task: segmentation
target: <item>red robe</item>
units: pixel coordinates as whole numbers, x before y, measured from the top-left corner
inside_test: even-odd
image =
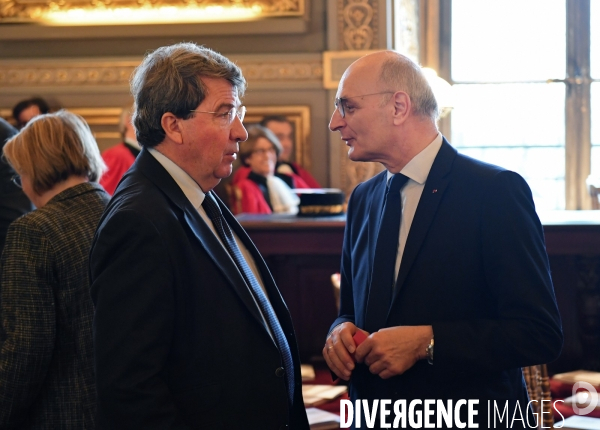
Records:
[[[234,172],[231,184],[232,190],[230,194],[230,208],[234,214],[244,213],[265,214],[271,214],[272,212],[259,187],[255,182],[247,178],[251,171],[250,167],[245,166],[241,166]],[[294,188],[310,188],[300,176],[291,173],[294,184]]]
[[[103,174],[99,182],[103,187],[112,197],[120,180],[135,161],[135,157],[125,143],[122,142],[117,145],[108,149],[102,153],[102,157],[108,168],[107,172]]]

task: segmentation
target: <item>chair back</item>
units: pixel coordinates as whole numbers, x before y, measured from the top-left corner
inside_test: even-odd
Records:
[[[226,192],[228,196],[228,200],[230,209],[234,215],[242,213],[242,193],[240,189],[236,185],[230,184],[225,185]]]
[[[554,421],[551,398],[550,385],[546,364],[522,367],[523,376],[525,380],[529,396],[534,413],[536,413],[538,418],[537,429],[547,428],[553,428]]]

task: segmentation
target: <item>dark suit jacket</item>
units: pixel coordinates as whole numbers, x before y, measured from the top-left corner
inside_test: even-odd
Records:
[[[11,137],[17,134],[17,130],[0,117],[0,253],[1,255],[6,238],[7,231],[10,223],[20,216],[34,209],[32,204],[20,188],[18,188],[12,181],[12,177],[16,174],[10,166],[2,157],[2,150],[6,141]]]
[[[92,237],[110,196],[98,184],[84,183],[63,191],[50,200],[45,206],[22,217],[11,224],[0,266],[1,298],[0,401],[0,429],[49,429],[77,430],[94,428],[96,407],[96,393],[94,377],[92,331],[93,307],[89,291],[88,260]]]
[[[269,298],[288,340],[294,358],[296,381],[294,404],[290,409],[282,372],[275,371],[282,366],[279,353],[265,326],[249,290],[237,268],[219,241],[169,174],[151,154],[144,149],[117,189],[102,219],[94,240],[91,255],[92,298],[96,306],[94,329],[98,394],[98,426],[102,429],[241,429],[277,429],[288,424],[293,429],[308,429],[301,393],[301,376],[296,341],[289,312],[263,260],[244,230],[220,201],[221,210],[232,228],[252,254],[261,272]]]
[[[517,174],[458,154],[445,139],[428,176],[409,232],[399,272],[395,295],[388,314],[386,326],[432,325],[435,338],[434,366],[422,360],[402,375],[385,380],[371,374],[364,365],[359,365],[352,374],[351,397],[362,399],[481,399],[481,403],[488,399],[519,400],[524,410],[528,401],[520,367],[549,362],[558,357],[562,344],[562,330],[550,275],[542,227],[536,214],[530,190],[525,181]],[[350,320],[362,329],[364,325],[375,246],[386,188],[386,171],[357,186],[349,201],[341,270],[341,314],[332,326]]]

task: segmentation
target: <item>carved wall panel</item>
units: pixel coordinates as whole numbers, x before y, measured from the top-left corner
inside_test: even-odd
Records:
[[[338,26],[340,46],[340,50],[366,50],[375,48],[373,41],[378,40],[378,0],[338,0]]]

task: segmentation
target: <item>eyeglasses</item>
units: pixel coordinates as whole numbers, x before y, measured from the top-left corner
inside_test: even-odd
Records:
[[[12,177],[11,180],[18,188],[22,188],[22,186],[21,177],[17,174]]]
[[[241,120],[242,122],[244,118],[246,113],[246,106],[242,106],[238,108],[234,107],[229,110],[230,111],[224,112],[218,112],[206,111],[192,110],[189,112],[202,113],[206,113],[213,114],[216,119],[224,126],[228,126],[232,124],[236,116]]]
[[[378,95],[394,93],[394,91],[384,91],[386,92],[381,92],[362,95],[342,98],[335,98],[335,106],[339,111],[342,118],[345,118],[346,110],[348,107],[346,104],[349,99]]]

